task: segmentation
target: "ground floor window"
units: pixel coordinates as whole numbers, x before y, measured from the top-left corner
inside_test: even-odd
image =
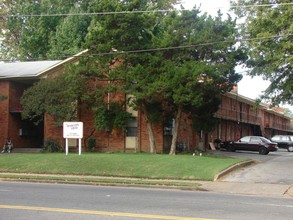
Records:
[[[138,133],[138,122],[137,117],[135,117],[133,118],[128,120],[127,123],[126,136],[131,137],[137,137]]]

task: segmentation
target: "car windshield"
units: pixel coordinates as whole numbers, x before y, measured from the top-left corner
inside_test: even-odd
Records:
[[[258,142],[262,141],[262,139],[258,137],[251,137],[250,142],[253,143],[260,143]],[[264,140],[263,142],[265,142]]]

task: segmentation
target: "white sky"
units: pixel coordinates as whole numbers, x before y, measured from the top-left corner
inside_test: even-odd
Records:
[[[242,80],[238,83],[238,92],[239,94],[249,98],[254,99],[258,98],[264,90],[268,87],[269,83],[268,81],[264,81],[261,77],[251,77],[244,74],[246,73],[241,73],[243,76]],[[198,8],[199,7],[201,3],[201,7],[200,7],[202,12],[207,12],[212,15],[214,16],[216,15],[218,10],[220,9],[224,15],[228,12],[230,4],[229,5],[229,0],[182,0],[182,5],[187,9],[191,9],[195,4]],[[282,106],[288,108],[292,111],[293,111],[293,106]],[[239,69],[236,70],[239,72],[243,72],[243,70]]]
[[[199,7],[201,3],[201,9],[204,13],[206,11],[209,13],[213,15],[217,15],[216,14],[219,9],[224,12],[225,11],[226,13],[229,8],[230,4],[229,5],[229,0],[181,0],[182,4],[186,9],[191,9],[195,4],[198,8]]]

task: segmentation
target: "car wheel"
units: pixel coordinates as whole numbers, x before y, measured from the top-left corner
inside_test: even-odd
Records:
[[[263,155],[267,155],[269,152],[269,150],[265,147],[260,147],[259,150],[259,154]]]
[[[235,152],[235,147],[233,145],[229,144],[227,147],[227,150],[231,152]]]
[[[288,146],[287,150],[289,151],[287,152],[293,152],[293,146]]]

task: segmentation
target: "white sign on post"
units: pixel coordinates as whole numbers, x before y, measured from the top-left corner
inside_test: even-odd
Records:
[[[68,155],[68,139],[79,139],[79,156],[81,153],[81,140],[83,137],[83,122],[64,122],[63,125],[63,136],[66,140],[66,155]]]

